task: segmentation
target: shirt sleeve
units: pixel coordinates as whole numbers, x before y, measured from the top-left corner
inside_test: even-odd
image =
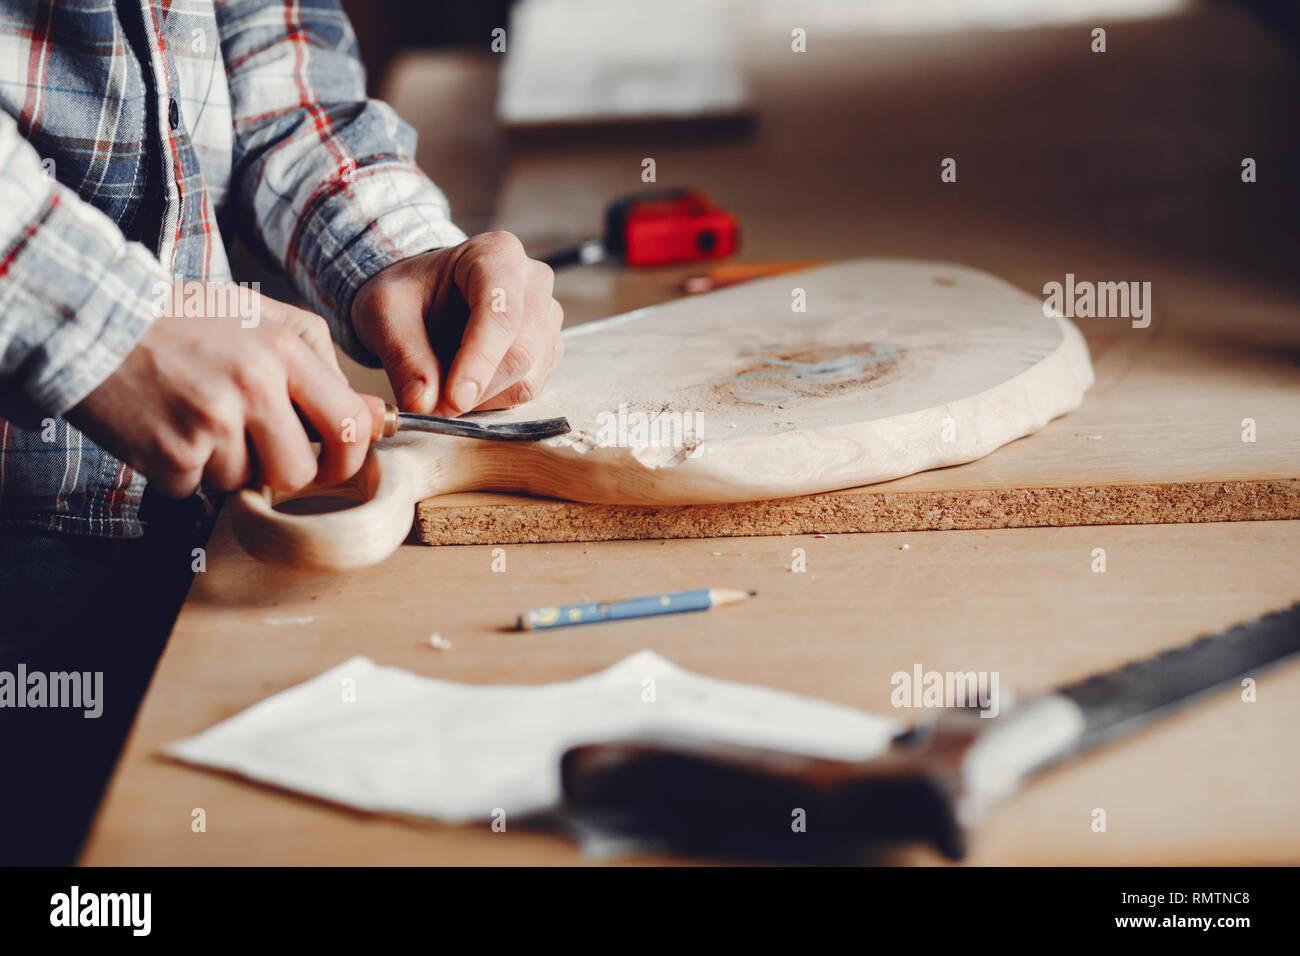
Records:
[[[0,110],[0,415],[22,427],[38,427],[43,417],[60,417],[113,373],[151,325],[170,281],[167,271],[145,246],[127,240],[113,221],[58,182],[9,114]]]
[[[239,228],[279,262],[311,307],[330,322],[335,338],[352,357],[375,367],[379,362],[358,342],[349,321],[353,297],[366,280],[397,261],[429,250],[458,244],[466,237],[451,221],[447,200],[414,162],[416,134],[387,104],[365,97],[363,72],[351,26],[335,0],[217,0],[216,10],[234,117],[234,151],[231,186]]]

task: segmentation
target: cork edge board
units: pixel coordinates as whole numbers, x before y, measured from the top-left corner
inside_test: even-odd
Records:
[[[1300,519],[1300,479],[1188,482],[1062,487],[995,488],[905,492],[860,489],[775,500],[716,505],[654,506],[595,505],[515,496],[466,494],[422,501],[418,504],[414,538],[428,545],[587,542],[612,540],[979,529]]]

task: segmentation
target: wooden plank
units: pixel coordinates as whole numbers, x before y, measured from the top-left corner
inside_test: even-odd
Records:
[[[665,507],[593,505],[516,496],[469,493],[425,500],[418,508],[416,535],[422,543],[436,545],[580,542],[668,538],[714,538],[738,536],[1009,528],[1263,520],[1300,518],[1300,480],[1219,482],[1061,488],[998,488],[926,492],[898,492],[864,489],[755,503]]]
[[[645,537],[708,537],[738,535],[1279,519],[1300,517],[1300,404],[1300,325],[1287,322],[1287,308],[1253,306],[1255,322],[1242,324],[1239,341],[1228,341],[1193,303],[1209,294],[1224,308],[1248,308],[1246,297],[1230,287],[1207,290],[1200,282],[1170,279],[1167,306],[1151,329],[1099,329],[1079,320],[1089,338],[1097,381],[1076,411],[978,461],[848,491],[731,506],[613,507],[498,494],[464,493],[426,499],[417,506],[417,537],[428,544],[587,541]],[[1254,441],[1245,441],[1244,419],[1254,422]]]
[[[493,548],[404,548],[383,566],[327,576],[260,564],[237,548],[225,515],[208,547],[208,571],[198,577],[160,663],[81,862],[91,865],[259,864],[570,864],[584,861],[573,843],[520,827],[416,825],[351,812],[166,760],[159,750],[357,654],[428,676],[475,683],[540,683],[577,678],[647,647],[698,673],[804,693],[911,722],[928,714],[890,708],[890,675],[901,669],[999,670],[1002,687],[1031,694],[1291,603],[1300,577],[1300,522],[1283,522],[730,539],[506,547],[504,574],[493,571]],[[1289,796],[1300,788],[1300,763],[1291,757],[1293,729],[1300,720],[1300,666],[1261,676],[1257,704],[1229,692],[1144,733],[1060,769],[993,810],[974,847],[973,864],[1211,864],[1300,862],[1300,819]],[[505,630],[520,609],[563,600],[593,600],[702,586],[756,588],[760,596],[742,606],[705,613],[527,634]],[[1108,810],[1108,833],[1090,831],[1092,808]],[[206,810],[207,833],[191,832],[192,809]],[[792,548],[805,549],[807,572],[791,572]],[[426,641],[436,631],[452,643],[450,651],[434,651]],[[1106,549],[1108,570],[1093,573],[1094,548]],[[935,863],[935,855],[917,849],[901,858]]]
[[[320,514],[284,514],[257,492],[243,491],[236,501],[235,526],[242,542],[258,557],[328,571],[385,559],[409,533],[416,502],[433,494],[477,490],[537,494],[608,505],[716,504],[831,491],[978,459],[1076,408],[1094,378],[1083,339],[1071,322],[1045,312],[1041,302],[984,273],[947,263],[864,259],[830,264],[797,276],[806,307],[795,312],[785,278],[769,279],[580,326],[566,334],[567,362],[541,396],[522,408],[484,414],[487,423],[564,417],[570,430],[542,441],[503,443],[424,435],[396,436],[373,450],[355,489],[364,500],[357,507]]]

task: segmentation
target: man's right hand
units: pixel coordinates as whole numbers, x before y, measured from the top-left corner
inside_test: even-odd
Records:
[[[353,476],[364,461],[371,434],[371,414],[364,400],[350,388],[338,366],[326,323],[320,317],[245,289],[240,294],[253,311],[250,317],[174,316],[171,306],[185,292],[193,293],[197,283],[186,283],[117,370],[65,416],[80,431],[145,475],[158,490],[175,497],[188,496],[202,484],[220,490],[233,490],[251,481],[254,454],[261,481],[279,491],[297,491],[314,480],[331,485]],[[294,404],[322,437],[322,453],[318,463]],[[231,298],[223,293],[212,298],[223,303]]]

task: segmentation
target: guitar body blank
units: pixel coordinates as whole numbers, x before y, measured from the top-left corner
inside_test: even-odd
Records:
[[[950,264],[891,260],[853,260],[653,307],[567,330],[565,363],[540,398],[522,408],[476,416],[490,422],[567,416],[573,432],[537,443],[502,443],[424,434],[399,435],[374,445],[364,468],[346,487],[327,491],[360,501],[355,508],[302,516],[276,511],[268,493],[247,489],[236,497],[235,529],[244,547],[260,558],[303,567],[335,571],[374,564],[391,554],[409,533],[416,502],[429,496],[471,490],[519,492],[593,503],[640,505],[723,503],[813,494],[888,480],[922,470],[970,462],[1076,408],[1093,379],[1087,348],[1078,330],[1062,317],[1045,315],[1042,301],[978,270]]]

